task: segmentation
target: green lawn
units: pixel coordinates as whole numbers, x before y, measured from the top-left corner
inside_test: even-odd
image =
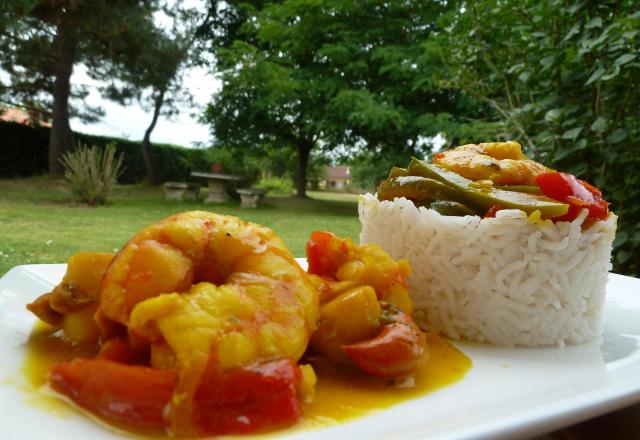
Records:
[[[237,200],[219,205],[206,205],[202,203],[173,202],[165,201],[160,188],[136,185],[118,187],[106,206],[91,208],[72,204],[63,181],[46,177],[35,178],[12,180],[0,180],[0,276],[12,267],[20,264],[65,262],[70,254],[81,250],[115,251],[137,231],[146,225],[180,211],[203,209],[236,216],[271,227],[286,241],[296,256],[303,256],[306,241],[312,231],[318,229],[331,231],[342,236],[350,236],[357,241],[360,228],[357,216],[357,195],[310,192],[308,201],[289,197],[268,196],[263,206],[254,210],[240,208]]]

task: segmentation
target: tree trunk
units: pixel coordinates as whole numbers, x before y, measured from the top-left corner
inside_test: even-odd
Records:
[[[62,156],[73,147],[74,137],[70,127],[69,118],[70,79],[75,61],[77,42],[76,30],[63,14],[57,25],[57,29],[55,43],[56,57],[52,120],[49,144],[49,172],[54,175],[63,175],[64,169],[61,160]]]
[[[152,185],[156,185],[160,183],[150,141],[150,136],[156,125],[164,99],[166,88],[165,86],[158,91],[154,101],[154,111],[151,123],[145,132],[142,144],[142,150],[149,183]]]
[[[313,142],[302,140],[297,143],[298,161],[297,166],[296,193],[296,197],[301,198],[306,198],[307,168],[310,152],[313,146]]]

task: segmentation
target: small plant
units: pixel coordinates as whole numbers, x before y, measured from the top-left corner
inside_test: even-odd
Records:
[[[65,170],[65,177],[69,183],[73,199],[91,206],[99,204],[104,204],[112,189],[117,182],[117,179],[124,171],[122,154],[116,155],[115,144],[108,144],[104,149],[94,146],[90,147],[80,144],[75,150],[65,154],[62,159]]]
[[[281,177],[264,177],[254,186],[272,193],[286,195],[290,195],[294,192],[293,186],[293,182],[289,179]]]

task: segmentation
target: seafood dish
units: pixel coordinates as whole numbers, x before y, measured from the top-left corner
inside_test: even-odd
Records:
[[[413,271],[407,279],[415,309],[414,319],[424,329],[458,339],[489,342],[498,345],[548,346],[583,343],[600,336],[602,311],[617,219],[598,189],[572,175],[552,170],[526,157],[518,143],[512,141],[466,145],[435,154],[432,163],[413,158],[406,168],[392,168],[389,178],[379,185],[376,194],[364,194],[359,201],[359,215],[362,225],[360,243],[377,243],[394,258],[408,259]]]
[[[390,389],[395,381],[406,383],[406,378],[419,378],[430,355],[459,360],[457,381],[469,367],[471,362],[437,337],[425,335],[412,319],[413,307],[406,279],[411,270],[407,260],[394,260],[376,244],[360,246],[327,232],[315,231],[307,242],[308,271],[302,270],[283,241],[271,229],[233,217],[202,211],[192,211],[175,215],[151,225],[134,235],[116,254],[87,252],[71,255],[63,280],[52,290],[26,306],[66,343],[90,347],[86,355],[62,359],[50,365],[47,386],[98,418],[120,428],[185,437],[264,432],[297,424],[322,391],[323,372],[345,372],[350,378],[366,376],[376,390]]]

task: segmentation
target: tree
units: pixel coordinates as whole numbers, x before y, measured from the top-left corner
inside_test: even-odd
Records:
[[[465,107],[456,89],[445,89],[435,80],[440,62],[435,53],[423,50],[424,41],[440,30],[436,22],[449,8],[446,2],[425,2],[414,0],[399,2],[340,0],[286,0],[281,2],[245,7],[235,6],[238,13],[228,15],[242,21],[243,25],[228,25],[235,37],[227,39],[227,46],[217,51],[218,68],[222,73],[223,88],[209,108],[206,118],[212,123],[215,135],[220,142],[242,145],[295,147],[298,157],[297,195],[304,196],[307,164],[310,151],[316,147],[328,150],[341,146],[373,149],[381,153],[390,150],[400,150],[408,154],[429,151],[425,139],[458,124],[458,117],[476,113],[481,110],[472,104]]]
[[[296,192],[299,197],[306,197],[306,170],[309,154],[318,141],[321,130],[321,116],[318,111],[322,106],[322,95],[318,89],[323,86],[315,88],[307,88],[307,72],[277,63],[245,43],[236,42],[227,56],[236,58],[244,67],[238,70],[226,72],[223,77],[223,89],[215,98],[207,113],[208,118],[214,122],[215,134],[218,140],[231,146],[280,146],[294,148],[298,156]]]
[[[24,104],[50,113],[52,124],[49,149],[49,169],[52,174],[61,174],[63,169],[59,158],[75,144],[69,122],[70,115],[94,118],[100,115],[99,109],[84,108],[82,113],[70,106],[70,98],[83,98],[88,92],[86,87],[73,87],[70,81],[74,66],[80,62],[87,67],[89,75],[95,79],[112,78],[114,67],[123,54],[142,53],[150,42],[148,30],[152,28],[152,13],[158,6],[155,0],[116,0],[108,2],[97,0],[62,0],[58,1],[42,0],[20,0],[13,8],[9,16],[5,15],[0,22],[0,48],[3,54],[1,67],[11,76],[10,83],[2,85],[1,96],[10,96]]]
[[[156,28],[149,24],[149,29],[144,33],[150,36],[148,45],[142,53],[125,53],[119,61],[120,66],[114,67],[120,70],[119,83],[111,82],[105,88],[105,95],[123,105],[129,104],[133,100],[138,101],[152,116],[149,124],[144,133],[142,144],[143,157],[149,183],[153,185],[160,183],[150,138],[160,116],[171,116],[178,112],[177,103],[191,102],[191,95],[182,88],[182,74],[189,57],[190,47],[193,40],[190,27],[185,28],[177,23],[178,19],[174,17],[174,23],[169,31]],[[172,15],[182,15],[188,12],[179,10],[171,9]]]
[[[210,28],[213,17],[210,8],[204,15],[199,7],[185,6],[180,2],[164,4],[162,10],[165,18],[170,24],[164,29],[150,27],[145,33],[150,36],[148,45],[142,53],[131,53],[121,62],[125,65],[120,69],[123,73],[120,78],[124,83],[119,85],[111,83],[107,90],[107,95],[124,105],[134,99],[140,102],[143,107],[152,113],[152,118],[144,134],[142,142],[143,156],[149,182],[154,185],[160,183],[155,165],[154,154],[150,138],[160,115],[171,117],[179,111],[178,104],[191,104],[193,100],[191,95],[183,86],[183,74],[188,68],[203,62],[201,50],[197,46],[200,34]],[[212,8],[216,3],[212,0]]]
[[[213,123],[216,139],[230,146],[282,147],[295,149],[298,157],[296,191],[299,197],[306,197],[306,172],[309,154],[319,139],[322,119],[320,110],[323,106],[322,83],[312,83],[311,72],[293,64],[291,59],[285,59],[260,42],[259,27],[252,27],[252,19],[248,19],[244,24],[245,37],[231,42],[230,47],[217,51],[218,66],[223,70],[223,87],[207,111],[207,118]]]
[[[640,9],[636,1],[597,2],[557,2],[480,0],[460,3],[458,10],[463,12],[449,15],[446,25],[449,31],[438,44],[443,59],[449,62],[448,78],[452,84],[492,107],[507,131],[506,137],[521,139],[530,153],[551,167],[570,172],[598,186],[613,206],[620,219],[615,245],[614,270],[640,275],[640,175],[636,172],[640,167],[640,86]]]

